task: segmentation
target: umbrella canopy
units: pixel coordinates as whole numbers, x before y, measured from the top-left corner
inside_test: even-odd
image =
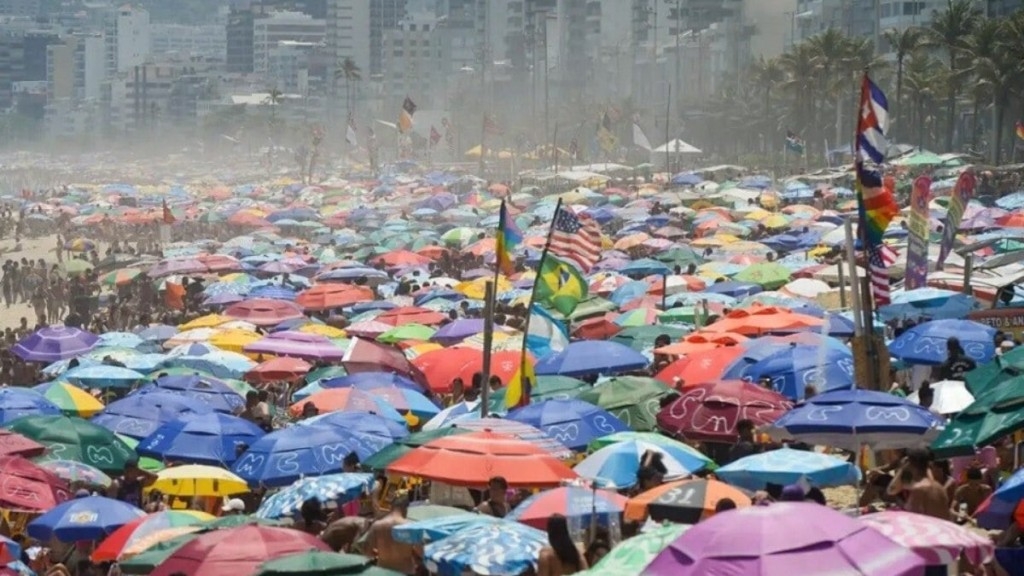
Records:
[[[140,441],[137,450],[140,455],[150,456],[161,460],[188,463],[220,465],[230,465],[237,459],[236,447],[241,444],[249,446],[265,435],[265,431],[258,426],[244,419],[219,413],[186,414],[160,426],[151,434]]]
[[[859,389],[823,393],[795,408],[775,421],[768,432],[775,438],[792,438],[809,443],[833,446],[856,451],[863,445],[869,445],[876,449],[895,449],[927,445],[938,436],[940,421],[938,417],[921,406],[887,393]]]
[[[750,506],[752,502],[749,495],[742,490],[716,480],[690,479],[667,483],[641,493],[628,500],[625,509],[625,517],[630,520],[642,521],[648,518],[658,522],[670,522],[684,524],[695,524],[714,515],[718,501],[729,498],[739,507]]]
[[[564,486],[535,494],[522,502],[505,517],[510,520],[514,520],[538,529],[545,529],[548,519],[556,514],[580,521],[586,526],[593,519],[606,526],[610,519],[621,514],[626,504],[627,498],[614,492],[602,490],[591,490],[578,487]]]
[[[304,478],[275,493],[263,501],[255,514],[256,518],[275,519],[297,516],[304,502],[311,499],[315,499],[326,505],[339,505],[358,499],[372,491],[375,481],[372,474],[352,473],[338,473],[312,478]]]
[[[644,454],[650,452],[660,453],[667,472],[666,477],[671,479],[686,476],[703,469],[712,464],[711,460],[696,450],[680,443],[656,443],[643,439],[630,439],[608,445],[598,450],[576,465],[575,472],[584,478],[594,481],[599,485],[611,488],[627,488],[637,484],[637,472]]]
[[[28,362],[41,362],[50,363],[79,356],[91,350],[98,343],[98,337],[94,334],[72,327],[56,326],[43,328],[20,340],[11,349],[13,354]]]
[[[714,383],[693,385],[685,388],[681,396],[658,412],[657,421],[659,429],[671,435],[697,441],[724,442],[734,442],[738,440],[736,425],[740,420],[749,420],[758,426],[772,423],[792,408],[792,403],[785,397],[778,393],[744,381],[728,380]]]
[[[355,388],[331,388],[314,393],[306,399],[296,403],[289,407],[289,412],[296,417],[302,414],[305,406],[310,404],[316,407],[320,413],[339,411],[355,411],[378,414],[398,422],[405,422],[404,417],[384,399],[372,393]]]
[[[205,402],[176,394],[161,392],[138,392],[107,405],[100,413],[93,417],[91,421],[116,433],[138,439],[147,437],[164,424],[185,414],[207,414],[213,411]]]
[[[930,388],[933,392],[933,400],[928,408],[932,411],[945,416],[958,414],[963,411],[974,402],[975,398],[967,388],[964,382],[959,380],[944,380],[930,384]],[[919,392],[914,392],[908,396],[908,400],[920,404]]]
[[[294,303],[285,300],[261,298],[254,298],[232,305],[224,311],[224,315],[233,319],[245,321],[258,326],[273,326],[290,319],[303,318],[302,309]]]
[[[176,573],[183,573],[192,576],[222,576],[226,574],[253,574],[263,562],[292,553],[307,552],[311,550],[329,551],[329,547],[316,537],[297,530],[264,526],[247,525],[238,527],[207,532],[189,541],[174,552],[152,572],[152,576],[171,576]]]
[[[660,399],[673,391],[656,379],[632,376],[623,376],[607,380],[592,388],[583,391],[577,395],[577,399],[601,407],[615,416],[633,430],[640,431],[653,431],[656,427],[656,417],[660,408]]]
[[[490,524],[477,524],[444,539],[427,545],[424,550],[424,560],[428,569],[438,574],[461,574],[467,570],[480,574],[503,575],[521,574],[528,569],[535,567],[541,549],[548,544],[545,532],[517,523],[507,521]]]
[[[112,485],[112,478],[95,467],[71,460],[49,460],[38,464],[43,468],[51,472],[61,479],[69,483],[75,483],[93,487],[108,488]]]
[[[888,576],[911,576],[923,573],[924,562],[920,557],[893,542],[875,530],[856,520],[819,504],[782,502],[767,506],[754,506],[718,515],[693,527],[656,556],[642,573],[647,576],[668,576],[718,574],[774,574],[799,573],[808,575],[841,573],[862,574],[884,574]]]
[[[749,365],[741,365],[738,370],[727,370],[725,377],[746,379],[755,382],[769,378],[773,389],[788,398],[798,400],[803,398],[807,386],[813,385],[817,392],[853,388],[856,384],[854,378],[854,362],[852,353],[846,348],[838,349],[825,346],[800,345],[793,343]]]
[[[262,353],[299,358],[310,360],[321,360],[328,362],[341,360],[346,352],[325,336],[289,330],[270,334],[260,340],[244,346],[244,352],[252,354],[258,354]]]
[[[29,536],[44,541],[54,538],[62,542],[70,542],[86,540],[100,540],[121,526],[145,515],[143,511],[125,502],[100,496],[89,496],[70,500],[58,505],[29,523],[27,529]]]
[[[536,375],[554,375],[573,376],[597,374],[614,374],[645,368],[649,362],[643,355],[624,345],[608,341],[583,340],[572,342],[563,350],[543,358],[537,362],[535,369]]]
[[[162,376],[154,380],[154,386],[141,388],[138,392],[167,392],[200,401],[213,410],[224,413],[234,413],[240,411],[244,408],[244,399],[237,389],[220,379],[193,374],[191,375],[170,375]]]
[[[0,484],[3,488],[0,498],[0,504],[3,508],[37,513],[46,511],[67,500],[71,496],[66,482],[52,472],[33,463],[20,456],[1,456],[0,461]]]
[[[127,388],[140,381],[145,377],[142,373],[123,367],[102,365],[81,366],[64,373],[62,379],[81,386],[96,388]]]
[[[584,448],[595,439],[612,433],[629,430],[627,425],[610,413],[587,402],[579,400],[549,400],[532,404],[508,413],[507,419],[529,424],[543,431],[571,449],[580,450]]]
[[[492,516],[463,511],[456,509],[459,513],[409,522],[392,528],[392,535],[397,541],[409,544],[423,544],[440,540],[473,526],[480,524],[491,524],[502,523],[503,519]]]
[[[191,465],[173,466],[158,472],[152,488],[170,496],[201,497],[219,497],[248,492],[248,488],[245,481],[229,471],[214,466],[198,465]]]
[[[997,329],[981,323],[967,320],[933,320],[915,326],[905,331],[893,340],[888,346],[891,355],[909,364],[941,365],[947,360],[947,343],[950,338],[958,339],[966,355],[978,363],[988,362],[995,356],[994,337]]]
[[[588,570],[581,572],[579,576],[620,576],[626,574],[641,574],[644,568],[662,551],[686,532],[692,526],[679,524],[663,524],[626,540],[616,546],[594,566]]]
[[[955,565],[962,555],[976,567],[993,560],[995,548],[991,540],[957,524],[929,516],[901,511],[883,511],[858,517],[861,521],[902,546],[911,550],[919,556],[930,566],[942,566]]]
[[[17,455],[29,458],[41,455],[47,450],[46,446],[17,433],[12,432],[8,430],[0,429],[0,456],[12,456]]]
[[[483,354],[481,350],[461,346],[430,351],[417,356],[411,363],[423,373],[431,389],[435,392],[451,392],[453,379],[460,378],[465,383],[471,382],[474,373],[482,371],[483,361]],[[520,366],[520,350],[499,351],[492,354],[491,375],[496,376],[504,383],[509,382]],[[528,363],[533,358],[528,355]]]
[[[716,475],[729,483],[751,491],[761,490],[769,483],[783,486],[800,483],[821,487],[844,485],[856,485],[861,478],[860,470],[853,464],[842,458],[808,451],[785,448],[746,456],[716,470]]]
[[[425,478],[439,481],[456,486],[484,487],[493,476],[503,476],[512,488],[557,486],[565,480],[576,478],[577,474],[538,446],[516,438],[487,431],[481,431],[435,439],[409,452],[392,463],[386,470],[390,473]]]
[[[975,401],[948,422],[931,447],[939,457],[946,457],[960,455],[973,455],[977,448],[990,444],[998,439],[1024,427],[1024,412],[1020,408],[1024,400],[1024,378],[1017,376],[1004,381],[976,397]]]
[[[362,302],[370,302],[374,300],[373,290],[364,286],[356,286],[345,284],[327,283],[329,284],[317,284],[297,295],[295,303],[310,311],[320,311],[345,307]]]
[[[278,557],[260,564],[252,576],[339,576],[346,575],[373,576],[401,576],[401,573],[376,566],[373,560],[365,556],[351,554],[317,551],[305,551]]]
[[[61,409],[55,404],[47,399],[41,394],[35,390],[23,388],[1,388],[0,393],[0,425],[5,424],[23,416],[58,415],[62,413]]]
[[[143,516],[125,524],[106,537],[92,553],[90,557],[94,562],[113,561],[117,560],[123,552],[145,539],[161,531],[174,528],[189,527],[198,527],[213,519],[213,516],[203,512],[187,510],[167,510]]]
[[[65,414],[87,418],[102,410],[104,405],[88,392],[70,384],[55,381],[35,386],[32,389],[54,404]]]
[[[103,427],[76,417],[56,416],[32,416],[19,419],[9,424],[8,429],[42,444],[48,448],[46,459],[63,459],[79,461],[104,471],[122,471],[126,464],[137,459],[138,455],[112,432]]]

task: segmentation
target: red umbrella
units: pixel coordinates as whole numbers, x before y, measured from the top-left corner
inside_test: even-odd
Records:
[[[374,318],[376,321],[394,326],[398,326],[413,323],[430,326],[439,324],[448,319],[447,315],[429,309],[412,306],[395,308],[387,311]]]
[[[619,333],[622,328],[606,317],[596,317],[587,319],[579,323],[573,331],[573,336],[583,339],[594,340],[602,340],[609,339]]]
[[[821,326],[822,320],[812,316],[791,312],[788,308],[779,307],[759,306],[755,305],[744,309],[731,311],[725,318],[703,328],[707,332],[733,332],[746,335],[759,335],[769,332]]]
[[[52,472],[42,468],[20,456],[2,456],[0,460],[0,507],[35,512],[46,511],[67,500],[70,496],[67,484]]]
[[[434,260],[426,256],[405,250],[395,250],[374,258],[370,260],[371,264],[377,264],[381,263],[390,268],[406,266],[422,266],[430,263]]]
[[[413,359],[412,364],[422,371],[432,391],[450,393],[453,379],[460,378],[468,386],[476,372],[483,371],[483,354],[481,350],[465,347],[453,347],[426,352]],[[519,350],[501,351],[492,353],[491,375],[499,377],[503,385],[509,382],[519,367],[521,355]],[[533,358],[528,353],[528,361],[533,362]]]
[[[169,576],[178,573],[194,576],[215,576],[253,574],[257,572],[257,567],[265,561],[285,555],[313,550],[330,551],[329,546],[315,536],[293,529],[251,525],[218,530],[203,534],[185,544],[168,557],[152,571],[151,576]]]
[[[726,368],[744,352],[744,348],[740,346],[727,346],[708,350],[695,352],[673,362],[659,372],[654,378],[674,388],[678,387],[676,381],[681,382],[683,387],[693,384],[697,384],[719,380]]]
[[[489,480],[496,476],[504,477],[511,488],[554,487],[577,477],[576,473],[565,464],[534,444],[509,436],[484,431],[439,438],[412,450],[392,463],[386,470],[390,473],[418,477],[439,481],[455,486],[480,488],[486,486]]]
[[[657,416],[658,428],[664,432],[690,440],[716,442],[735,442],[738,438],[736,431],[736,422],[746,419],[759,426],[774,422],[792,407],[792,402],[781,394],[744,381],[735,380],[696,385],[686,388],[680,397],[660,411]]]
[[[205,265],[212,272],[216,272],[237,271],[242,269],[241,263],[234,257],[224,254],[197,255],[197,259]]]
[[[261,363],[245,374],[245,380],[254,384],[268,383],[278,381],[294,381],[304,376],[310,370],[311,365],[303,360],[297,358],[279,357]]]
[[[621,514],[626,505],[628,498],[610,490],[598,490],[593,492],[569,487],[560,487],[535,494],[526,500],[510,513],[510,518],[543,531],[549,518],[556,514],[568,517],[581,517],[588,518],[595,507],[598,515],[609,516],[613,514]]]
[[[319,311],[343,307],[362,302],[370,302],[374,300],[373,290],[367,287],[344,284],[317,284],[297,295],[295,302],[306,310]]]
[[[408,377],[422,386],[426,385],[427,380],[419,368],[410,362],[402,351],[397,348],[385,345],[360,338],[353,338],[341,363],[349,374],[365,372],[388,372]]]
[[[239,320],[249,322],[258,326],[272,326],[291,319],[303,318],[303,314],[300,308],[295,304],[287,301],[267,298],[253,298],[233,305],[226,309],[223,315]]]
[[[0,429],[0,456],[22,456],[28,458],[42,455],[46,450],[45,446],[17,433],[6,430]]]

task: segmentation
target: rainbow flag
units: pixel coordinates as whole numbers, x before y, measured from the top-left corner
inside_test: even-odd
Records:
[[[1024,122],[1018,120],[1015,125],[1016,134],[1019,139],[1024,140]]]
[[[883,236],[890,223],[899,213],[899,206],[891,191],[884,186],[880,175],[874,170],[866,169],[862,163],[858,162],[856,167],[857,177],[856,188],[860,225],[865,228],[864,233],[868,247],[879,247],[883,242]]]
[[[498,228],[496,238],[496,256],[498,269],[508,277],[514,273],[514,264],[513,251],[523,241],[523,235],[509,213],[506,203],[502,201]]]

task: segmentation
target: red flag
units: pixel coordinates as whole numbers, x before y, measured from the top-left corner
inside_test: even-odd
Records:
[[[176,220],[167,203],[165,198],[162,204],[162,222],[165,224],[173,224]]]
[[[436,129],[433,125],[431,125],[430,132],[430,143],[431,147],[436,145],[441,141],[442,136]]]
[[[503,132],[500,126],[492,119],[490,115],[484,115],[484,132],[488,135],[501,135]]]

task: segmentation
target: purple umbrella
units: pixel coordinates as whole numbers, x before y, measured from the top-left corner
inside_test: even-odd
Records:
[[[850,574],[904,576],[923,574],[924,560],[909,550],[900,546],[865,524],[827,507],[810,503],[785,502],[764,506],[756,506],[724,512],[696,525],[655,557],[643,572],[645,576],[670,576],[727,574],[731,576],[752,576],[764,574]]]
[[[288,330],[275,332],[260,340],[244,347],[244,351],[248,353],[262,353],[307,359],[331,361],[341,360],[345,354],[345,350],[337,346],[329,339],[320,335]]]
[[[445,346],[456,343],[466,338],[484,332],[484,323],[483,319],[458,319],[440,328],[429,340],[440,343]]]
[[[294,265],[296,264],[280,261],[273,261],[262,265],[257,269],[261,272],[275,274],[291,273],[298,269],[302,265]]]
[[[244,301],[247,297],[242,295],[228,292],[223,292],[207,298],[203,303],[206,306],[229,305]]]
[[[185,258],[181,259],[170,259],[162,261],[153,266],[148,272],[149,277],[156,278],[178,274],[185,274],[204,273],[208,271],[207,266],[198,260],[190,258]]]
[[[595,264],[593,268],[595,271],[618,270],[624,267],[630,263],[630,260],[623,258],[605,258]]]
[[[12,347],[12,352],[21,359],[30,362],[43,362],[50,363],[72,358],[85,353],[92,349],[98,341],[98,336],[77,328],[59,326],[43,328],[21,340]]]

